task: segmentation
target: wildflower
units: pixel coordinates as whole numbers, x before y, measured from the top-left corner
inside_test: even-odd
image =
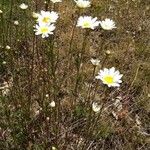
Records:
[[[111,53],[108,49],[105,53],[108,55],[112,54]]]
[[[24,3],[22,3],[19,7],[24,10],[28,8],[28,7],[29,6]]]
[[[51,119],[48,117],[46,117],[46,120],[49,121]]]
[[[94,66],[98,66],[100,62],[100,60],[92,58],[90,61],[91,61],[91,62]]]
[[[4,13],[2,12],[4,11],[0,10],[0,14]]]
[[[103,21],[100,21],[100,23],[101,27],[105,30],[111,30],[115,28],[116,28],[115,23],[114,21],[107,18]]]
[[[95,112],[99,112],[101,108],[102,107],[95,102],[93,102],[92,105],[92,110]]]
[[[8,46],[7,44],[6,49],[9,50],[10,48],[9,44]]]
[[[54,3],[61,2],[63,1],[61,0],[49,0]]]
[[[91,2],[88,0],[74,0],[78,7],[82,8],[86,8],[91,6]]]
[[[49,98],[49,94],[44,95],[47,97],[45,98]]]
[[[38,17],[38,20],[37,20],[39,24],[48,24],[56,22],[56,21],[58,18],[58,14],[56,12],[52,11],[53,12],[45,11],[41,11],[41,13]]]
[[[104,68],[104,70],[100,70],[100,72],[99,72],[97,77],[96,75],[96,79],[98,79],[102,80],[103,84],[107,84],[109,88],[110,87],[119,87],[120,85],[120,83],[122,83],[121,79],[123,75],[122,74],[121,75],[119,71],[115,71],[115,68],[113,67],[109,69]]]
[[[79,18],[77,22],[77,26],[83,28],[95,29],[99,24],[101,22],[97,21],[97,17],[93,18],[90,16],[83,16],[79,17]]]
[[[38,35],[42,35],[42,38],[48,37],[51,33],[52,35],[55,28],[56,27],[52,24],[50,25],[37,25],[35,26],[35,30],[33,31],[37,32],[34,34]]]
[[[14,21],[14,25],[19,25],[19,22],[18,21]]]
[[[50,106],[51,107],[55,107],[55,102],[53,101],[49,104]]]
[[[5,61],[2,62],[3,66],[4,65],[8,63]]]
[[[52,145],[52,150],[57,150],[57,148],[53,146]]]
[[[39,16],[39,14],[34,12],[33,11],[32,16],[33,18],[37,19]]]

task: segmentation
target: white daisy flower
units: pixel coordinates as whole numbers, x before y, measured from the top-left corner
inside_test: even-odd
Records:
[[[86,8],[91,6],[91,2],[88,0],[74,0],[78,7],[82,8]]]
[[[48,105],[51,107],[55,107],[56,103],[55,105],[55,101],[53,101]]]
[[[100,21],[100,23],[101,27],[105,30],[111,30],[115,28],[116,28],[115,23],[114,21],[107,18],[103,21]]]
[[[61,2],[63,1],[61,0],[49,0],[54,3]]]
[[[54,29],[55,31],[55,27],[52,23],[51,25],[37,25],[35,26],[35,30],[34,30],[36,35],[42,35],[42,38],[46,38],[47,37],[51,34],[53,34]]]
[[[24,3],[22,3],[19,7],[24,10],[28,8],[28,7],[29,6]]]
[[[41,11],[41,14],[39,15],[37,20],[39,24],[48,24],[56,22],[56,21],[58,18],[58,14],[56,12],[52,11],[53,12],[45,11]]]
[[[94,29],[98,26],[99,26],[100,21],[97,21],[97,17],[93,18],[90,16],[83,16],[79,17],[79,18],[77,22],[77,27],[85,28]]]
[[[110,87],[119,87],[120,85],[120,83],[122,83],[121,79],[123,75],[119,73],[121,72],[117,71],[116,71],[114,67],[110,68],[111,69],[104,68],[104,70],[100,70],[100,72],[99,72],[97,77],[96,75],[96,79],[98,79],[102,80],[103,84],[107,84],[109,88]]]
[[[98,66],[100,62],[100,60],[92,58],[90,61],[91,61],[91,62],[94,66]]]
[[[0,10],[0,14],[4,13],[2,12],[4,11]]]
[[[93,102],[92,105],[92,110],[97,113],[98,112],[99,112],[101,108],[100,104],[99,106],[96,102]]]

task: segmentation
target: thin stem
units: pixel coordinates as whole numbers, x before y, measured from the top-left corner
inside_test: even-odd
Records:
[[[92,83],[91,83],[88,88],[86,100],[87,100],[88,103],[89,101],[92,90]],[[92,77],[94,81],[94,79],[96,67],[95,65],[93,68],[93,70]]]
[[[130,91],[130,90],[135,82],[137,78],[140,67],[140,65],[138,65],[138,68],[136,70],[135,76],[130,86],[128,91]]]
[[[44,1],[46,2],[45,4],[45,8],[46,12],[48,9],[50,0],[46,0],[48,1]]]
[[[5,27],[4,29],[5,26],[3,14],[4,13],[0,14],[1,18],[1,38],[2,36],[1,40],[2,46],[1,44],[2,47],[6,46],[5,41]]]
[[[78,57],[77,60],[77,66],[76,64],[77,69],[76,80],[75,87],[75,91],[74,89],[76,96],[78,92],[78,88],[80,79],[80,71],[81,65],[83,61],[83,57],[85,52],[86,44],[89,33],[89,30],[86,30],[85,33],[82,45],[81,54],[79,51],[77,57]]]
[[[73,37],[74,39],[75,30],[77,23],[77,21],[75,21],[74,25],[73,23],[73,28],[72,29],[70,41],[69,45],[69,49],[68,53],[69,55],[72,51]],[[72,56],[72,55],[71,54],[71,56]]]
[[[72,28],[71,36],[69,46],[68,54],[69,58],[68,62],[69,64],[68,63],[68,68],[69,70],[71,66],[71,62],[73,55],[72,50],[73,52],[73,46],[75,31],[77,23],[77,21],[75,21]],[[79,17],[80,13],[80,8],[77,12],[77,19]]]
[[[30,88],[29,101],[31,107],[32,92],[33,76],[34,66],[34,54],[36,46],[36,38],[34,35],[33,40],[33,47],[32,45],[33,49],[32,54],[31,66],[31,70],[30,83],[29,82],[30,86],[29,85]]]

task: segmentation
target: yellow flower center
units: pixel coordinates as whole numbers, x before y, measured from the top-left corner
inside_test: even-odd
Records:
[[[82,25],[87,28],[90,27],[90,23],[88,22],[86,22]]]
[[[48,28],[44,27],[42,28],[41,29],[42,34],[43,33],[47,33],[48,32]]]
[[[45,23],[48,23],[50,19],[49,17],[44,17],[42,21]]]
[[[104,76],[104,81],[109,84],[113,83],[113,77],[111,76],[106,76],[105,78]]]

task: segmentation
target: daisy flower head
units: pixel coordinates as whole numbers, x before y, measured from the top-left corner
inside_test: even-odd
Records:
[[[74,0],[78,7],[81,8],[87,8],[91,6],[91,2],[88,0]]]
[[[46,24],[55,23],[58,18],[58,14],[56,12],[52,11],[53,12],[45,11],[41,11],[41,14],[39,15],[37,20],[39,24]]]
[[[100,60],[92,58],[90,61],[91,61],[91,62],[94,66],[98,66],[100,64]]]
[[[109,87],[119,87],[120,85],[121,82],[122,84],[122,80],[121,79],[123,75],[121,74],[120,73],[117,69],[117,72],[114,67],[113,67],[109,69],[105,68],[98,73],[98,76],[96,76],[96,79],[100,79],[103,83],[104,84],[105,84]]]
[[[19,6],[22,10],[26,10],[28,7],[29,6],[24,3],[23,3]]]
[[[61,2],[63,1],[61,0],[49,0],[54,3]]]
[[[99,26],[100,21],[97,21],[97,17],[93,18],[90,16],[80,16],[78,19],[77,23],[77,27],[85,28],[94,29],[98,26]]]
[[[35,28],[34,32],[35,30],[35,35],[42,35],[42,39],[43,38],[49,37],[50,34],[53,34],[54,29],[55,31],[55,26],[53,24],[47,25],[39,24],[38,26],[38,23],[35,27]]]
[[[113,20],[107,18],[103,21],[100,21],[100,23],[101,27],[105,30],[111,30],[115,28],[116,28],[115,23]]]

